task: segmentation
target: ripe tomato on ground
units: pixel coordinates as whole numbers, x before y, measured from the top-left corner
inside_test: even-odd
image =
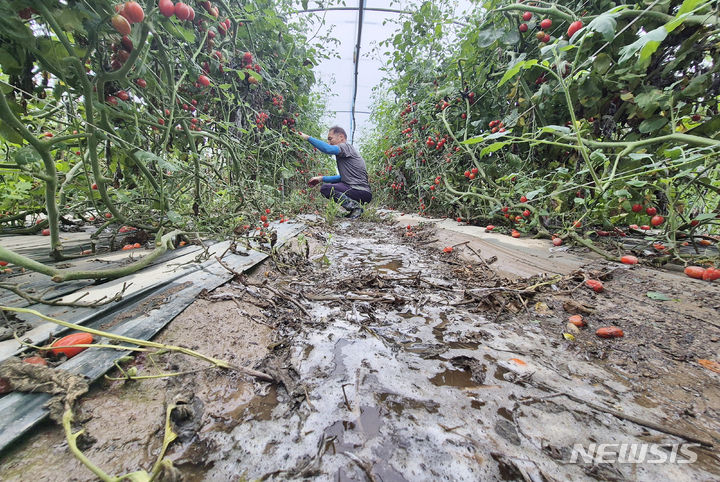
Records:
[[[91,344],[93,341],[93,336],[88,333],[81,332],[68,335],[54,342],[50,347],[57,347],[49,351],[55,355],[59,355],[63,354],[70,358],[74,357],[81,352],[87,349],[87,347],[76,347],[72,345]],[[67,348],[60,348],[65,347]]]

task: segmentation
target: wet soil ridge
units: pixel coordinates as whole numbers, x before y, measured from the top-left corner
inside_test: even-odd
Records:
[[[181,401],[186,407],[173,422],[180,438],[167,453],[186,480],[294,479],[399,481],[432,480],[711,480],[720,477],[720,463],[715,452],[720,441],[720,376],[698,360],[718,360],[720,292],[716,286],[642,268],[595,262],[567,274],[554,273],[508,280],[490,257],[443,230],[414,225],[410,237],[405,226],[358,222],[312,228],[249,275],[202,296],[162,332],[158,341],[182,345],[271,374],[277,383],[253,381],[236,372],[204,371],[181,377],[137,382],[104,382],[79,402],[79,415],[93,441],[85,453],[110,473],[125,473],[150,466],[160,447],[165,405]],[[52,480],[58,469],[89,481],[93,476],[63,450],[57,427],[49,426],[21,443],[0,466],[10,480],[22,480],[27,467],[33,467],[37,479]],[[641,444],[668,455],[668,463],[623,463],[586,454],[600,444]],[[184,372],[200,365],[194,360],[137,357],[133,363],[141,372],[155,368]],[[596,328],[612,325],[624,329],[623,338],[603,339],[595,335]],[[598,294],[584,286],[585,278],[601,279],[606,289]],[[586,327],[568,324],[569,315],[583,314]],[[696,457],[695,463],[679,463],[688,450]],[[572,455],[578,444],[586,457]]]

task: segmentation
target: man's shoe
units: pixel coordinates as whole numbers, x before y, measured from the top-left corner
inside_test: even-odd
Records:
[[[354,219],[358,218],[362,215],[364,211],[362,207],[358,207],[349,212],[346,217],[349,219]]]

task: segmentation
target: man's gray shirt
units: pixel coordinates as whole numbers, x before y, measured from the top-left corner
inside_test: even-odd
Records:
[[[341,152],[336,155],[337,166],[340,177],[341,176],[342,182],[355,189],[371,192],[367,172],[366,163],[355,148],[355,147],[348,143],[342,143],[337,145]]]

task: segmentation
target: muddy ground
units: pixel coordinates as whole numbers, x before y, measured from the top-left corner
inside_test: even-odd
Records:
[[[593,261],[571,275],[513,279],[463,244],[444,254],[442,247],[456,244],[451,233],[416,226],[408,237],[404,225],[345,221],[333,227],[314,226],[271,261],[258,266],[247,279],[237,279],[197,300],[157,337],[157,341],[187,346],[210,355],[272,374],[278,383],[259,382],[232,371],[204,370],[177,377],[134,381],[105,381],[95,385],[76,407],[76,419],[87,434],[82,444],[87,457],[114,476],[152,467],[162,442],[167,403],[185,404],[184,417],[174,417],[178,438],[167,453],[185,480],[297,479],[399,481],[434,480],[717,480],[720,476],[720,375],[697,360],[717,360],[720,349],[720,288],[673,273]],[[95,476],[70,454],[61,428],[49,422],[0,456],[2,480],[94,480]],[[572,445],[626,443],[679,444],[696,455],[694,464],[676,453],[675,463],[626,463],[579,459],[572,463]],[[138,367],[139,375],[204,368],[201,361],[162,354],[156,357],[139,356],[126,367]],[[621,326],[625,337],[605,340],[594,335],[598,326]],[[606,291],[597,294],[583,285],[584,278],[602,278]],[[569,315],[583,313],[588,326],[580,328],[567,324]],[[672,446],[655,447],[661,454],[672,455]],[[303,242],[309,242],[309,260]]]

